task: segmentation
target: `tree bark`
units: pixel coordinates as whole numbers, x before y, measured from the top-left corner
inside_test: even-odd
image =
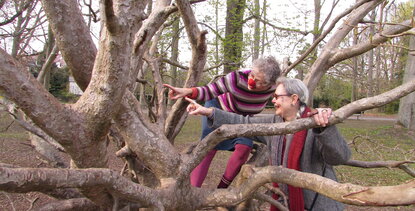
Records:
[[[253,51],[252,57],[252,61],[253,61],[259,57],[259,53],[260,47],[259,45],[261,36],[260,25],[260,21],[258,17],[260,17],[260,5],[259,0],[255,0],[254,3],[254,12],[256,19],[255,17],[254,30],[253,38],[254,38],[252,53]]]
[[[414,131],[415,129],[415,93],[411,93],[400,100],[399,110],[398,117],[398,121],[407,128]],[[414,79],[415,77],[415,55],[410,53],[408,53],[407,61],[406,63],[404,76],[403,81],[403,83],[407,83],[406,82]],[[415,49],[415,37],[411,35],[410,40],[410,44],[409,48],[411,49]]]
[[[242,60],[243,38],[243,20],[246,0],[227,0],[226,23],[225,35],[224,46],[224,74],[228,73],[239,68],[241,64]]]

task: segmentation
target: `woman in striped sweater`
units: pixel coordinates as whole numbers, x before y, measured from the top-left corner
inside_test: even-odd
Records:
[[[167,84],[163,85],[170,88],[169,96],[172,100],[187,96],[198,101],[205,101],[205,107],[215,107],[230,112],[243,115],[252,115],[260,113],[265,107],[275,90],[275,80],[279,77],[281,72],[278,63],[273,56],[256,59],[253,63],[252,70],[241,70],[232,72],[220,78],[214,82],[201,87],[183,88],[174,87]],[[224,173],[217,188],[227,188],[239,172],[242,166],[247,160],[253,145],[252,139],[245,137],[236,137],[238,138],[223,141],[207,154],[200,164],[195,168],[191,174],[191,184],[200,188],[207,174],[210,165],[218,149],[234,151],[229,159]],[[207,126],[207,121],[206,117],[202,117],[202,133],[201,140],[213,130]]]

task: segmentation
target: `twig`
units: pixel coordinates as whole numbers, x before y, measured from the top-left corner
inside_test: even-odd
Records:
[[[132,154],[132,152],[130,148],[126,145],[115,153],[117,157],[125,157],[131,154]]]
[[[407,166],[408,165],[401,165],[398,167],[413,177],[415,177],[415,171]]]
[[[280,190],[280,189],[269,184],[266,184],[265,187],[272,192],[279,195],[279,196],[283,198],[284,204],[287,208],[288,206],[287,196]]]
[[[369,1],[367,0],[363,0],[357,3],[353,6],[346,10],[335,18],[333,20],[329,27],[323,32],[305,52],[294,62],[285,70],[283,70],[283,74],[286,75],[292,69],[304,60],[318,45],[333,29],[340,20],[342,18],[353,11],[355,9],[359,7],[365,3]]]
[[[34,204],[39,198],[40,197],[36,197],[36,198],[32,200],[26,199],[31,202],[30,207],[26,210],[28,211],[32,209],[34,205]]]
[[[280,203],[276,200],[275,200],[271,197],[262,193],[256,193],[254,197],[255,198],[259,200],[262,200],[267,202],[277,207],[279,210],[284,211],[289,211],[289,209]]]
[[[4,130],[0,130],[1,133],[8,131],[8,130],[14,122],[14,120],[10,122],[11,123],[7,125]]]
[[[120,172],[121,177],[123,175],[125,171],[128,166],[128,162],[125,162],[123,167]]]

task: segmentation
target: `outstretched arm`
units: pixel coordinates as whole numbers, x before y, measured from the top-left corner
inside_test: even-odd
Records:
[[[163,86],[169,88],[169,98],[175,100],[179,98],[185,97],[191,95],[192,95],[193,91],[192,88],[181,88],[172,86],[168,84],[163,84]]]

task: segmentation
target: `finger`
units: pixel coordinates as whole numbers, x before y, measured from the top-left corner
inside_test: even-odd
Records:
[[[319,110],[317,115],[314,116],[315,121],[317,124],[317,125],[325,127],[323,126],[325,126],[324,122],[324,118],[323,116],[325,115],[326,111],[323,110]]]
[[[194,100],[187,97],[185,97],[185,100],[189,102],[190,103],[197,105],[197,102]]]
[[[168,93],[169,98],[173,100],[176,100],[178,98],[173,94],[176,93],[172,90],[171,89]]]
[[[168,84],[163,84],[163,86],[173,90],[175,90],[175,87],[172,86]]]
[[[307,112],[307,117],[311,117],[319,113],[317,109],[312,109],[312,111],[311,112]]]
[[[323,119],[322,116],[324,114],[320,113],[316,115],[316,121],[317,125],[322,126],[324,126],[324,121],[321,119]]]
[[[195,110],[195,108],[194,104],[190,104],[188,105],[186,110],[188,111],[186,112],[190,112],[189,113]]]
[[[325,121],[326,125],[329,123],[329,119],[332,113],[332,110],[329,108],[328,107],[327,112],[325,117]]]
[[[189,114],[194,115],[199,115],[199,111],[193,104],[194,109],[193,110],[189,112]]]
[[[321,126],[325,127],[328,121],[327,114],[327,112],[328,114],[327,109],[323,109],[321,112],[321,115],[319,115],[319,119],[320,123]]]

